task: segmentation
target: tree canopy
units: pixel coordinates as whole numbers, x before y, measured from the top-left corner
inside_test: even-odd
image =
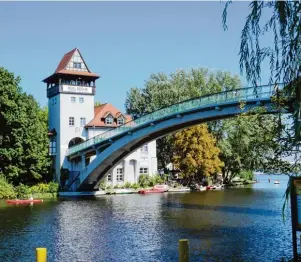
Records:
[[[284,151],[288,154],[291,146],[285,138],[283,128],[284,124],[279,128],[278,115],[264,115],[264,109],[259,108],[254,111],[246,113],[235,118],[209,122],[208,127],[209,134],[215,137],[219,151],[218,157],[224,164],[221,169],[225,182],[230,182],[233,177],[240,174],[242,171],[249,172],[260,169],[270,172],[274,171],[287,173],[292,171],[291,167],[288,162],[281,159]],[[190,98],[206,94],[214,93],[222,90],[233,89],[241,87],[241,83],[238,77],[230,74],[219,71],[211,72],[208,69],[199,68],[188,71],[179,70],[175,73],[168,75],[162,73],[152,74],[145,84],[144,88],[140,89],[136,87],[132,88],[127,94],[126,103],[127,112],[136,118],[159,108]],[[189,162],[192,168],[197,168],[192,163],[200,163],[198,159],[201,155],[193,152],[193,148],[187,147],[185,152],[190,151],[189,156],[183,155],[179,150],[176,152],[174,147],[178,140],[175,135],[169,135],[165,137],[157,140],[157,151],[159,167],[163,168],[177,160],[178,167],[190,176],[194,171],[194,174],[204,174],[195,169],[192,171],[184,166]],[[180,166],[180,157],[186,161]],[[174,155],[179,156],[178,160]],[[195,175],[197,178],[201,175]],[[201,165],[199,168],[204,169]]]
[[[127,94],[125,105],[127,113],[131,115],[134,119],[148,113],[163,107],[188,99],[225,90],[230,90],[242,87],[239,77],[226,72],[218,71],[211,71],[205,68],[196,68],[188,71],[182,70],[177,71],[168,75],[164,73],[152,73],[143,88],[133,87]],[[174,138],[171,135],[157,140],[157,151],[159,167],[163,168],[172,161],[173,153],[171,149]]]
[[[20,78],[15,76],[2,67],[0,67],[0,173],[4,175],[9,181],[15,184],[32,182],[42,180],[49,180],[50,159],[48,155],[48,139],[47,135],[48,131],[47,116],[47,108],[41,109],[33,97],[23,92],[20,86]]]
[[[295,98],[293,119],[294,123],[294,141],[295,146],[300,146],[301,136],[301,78],[301,66],[300,62],[301,48],[301,22],[300,17],[301,5],[301,1],[251,1],[249,5],[250,11],[246,18],[245,24],[241,33],[241,39],[239,55],[240,55],[240,65],[241,73],[245,73],[247,80],[256,87],[261,79],[262,65],[265,60],[269,63],[270,78],[269,82],[272,84],[277,83],[283,83],[285,87],[285,91],[286,95],[293,95]],[[227,16],[228,8],[232,1],[227,1],[223,13],[223,24],[225,29],[227,29]],[[265,36],[272,36],[273,42],[264,41]]]
[[[173,147],[174,152],[173,161],[175,166],[181,173],[181,177],[189,181],[196,181],[201,182],[203,178],[207,177],[212,176],[220,172],[223,164],[219,157],[220,152],[219,148],[215,146],[216,141],[212,134],[208,133],[208,129],[206,124],[202,124],[187,128],[182,131],[176,133],[174,142]]]

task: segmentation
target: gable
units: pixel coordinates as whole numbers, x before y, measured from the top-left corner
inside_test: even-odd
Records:
[[[86,64],[85,63],[78,49],[76,49],[73,53],[72,57],[71,58],[67,64],[65,69],[67,70],[76,71],[89,72],[89,71]]]

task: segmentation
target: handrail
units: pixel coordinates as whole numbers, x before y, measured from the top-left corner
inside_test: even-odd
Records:
[[[167,106],[161,108],[150,113],[128,122],[115,128],[112,128],[105,132],[99,135],[93,137],[79,144],[75,145],[71,147],[67,150],[67,156],[77,152],[94,145],[100,142],[111,138],[115,136],[124,132],[129,132],[133,128],[137,127],[152,121],[158,120],[177,113],[181,113],[195,108],[212,106],[214,105],[218,105],[229,102],[235,102],[254,99],[265,98],[269,98],[274,93],[276,88],[279,90],[283,88],[284,84],[275,84],[271,85],[256,86],[257,88],[251,87],[229,90],[201,96],[196,98],[189,99]]]

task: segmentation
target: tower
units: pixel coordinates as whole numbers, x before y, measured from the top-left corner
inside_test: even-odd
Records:
[[[61,168],[70,169],[70,164],[65,157],[68,147],[84,141],[87,136],[85,126],[94,116],[94,97],[96,90],[95,81],[100,77],[90,71],[79,50],[76,48],[64,55],[54,73],[42,81],[47,84],[48,112],[48,117],[50,146],[49,151],[53,161],[53,168],[55,172],[56,181],[60,182],[61,172]]]

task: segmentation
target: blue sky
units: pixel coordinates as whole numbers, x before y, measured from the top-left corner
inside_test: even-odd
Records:
[[[91,71],[100,74],[101,78],[97,82],[97,89],[96,100],[112,103],[123,111],[126,92],[133,86],[143,87],[145,81],[151,73],[160,72],[170,73],[180,68],[185,69],[196,67],[203,67],[219,69],[239,74],[239,55],[240,35],[248,10],[248,2],[234,2],[229,10],[228,26],[229,30],[225,32],[222,27],[222,12],[224,5],[219,2],[43,2],[1,2],[0,7],[0,65],[21,76],[23,89],[28,93],[33,94],[42,106],[47,105],[46,90],[45,84],[40,81],[53,73],[63,55],[75,47],[79,48]],[[267,83],[268,78],[263,76],[262,83]]]

